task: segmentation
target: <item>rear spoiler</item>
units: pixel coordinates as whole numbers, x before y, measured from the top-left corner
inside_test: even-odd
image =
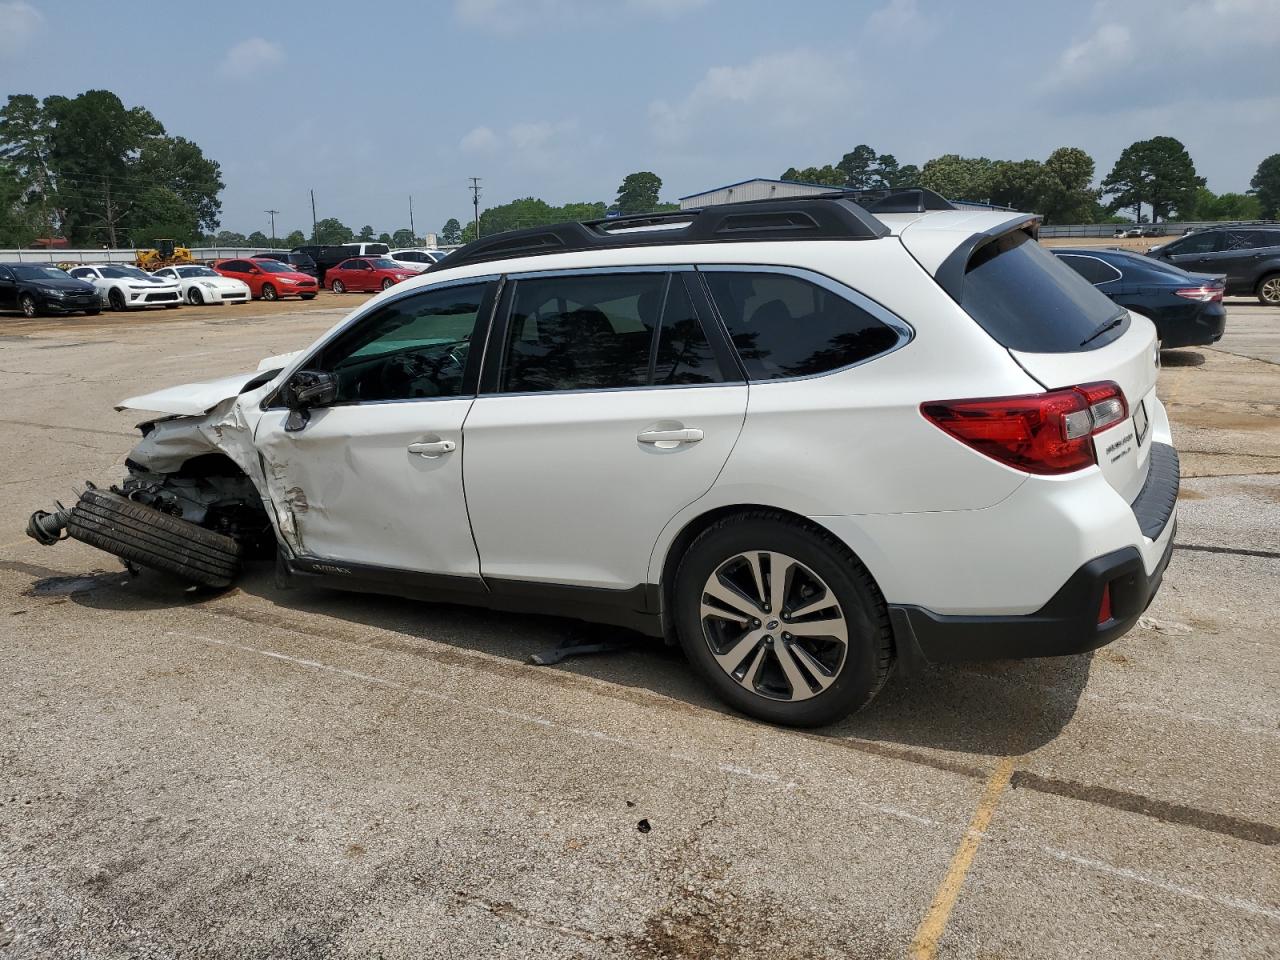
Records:
[[[961,302],[966,269],[971,259],[978,250],[1011,234],[1019,231],[1027,233],[1033,240],[1037,240],[1041,218],[1037,216],[1023,216],[1013,222],[1008,221],[990,229],[972,234],[957,246],[945,259],[938,268],[934,276],[935,280],[957,303]]]

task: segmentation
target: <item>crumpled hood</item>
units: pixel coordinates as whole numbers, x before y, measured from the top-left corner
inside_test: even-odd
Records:
[[[214,380],[180,385],[126,399],[115,406],[116,411],[128,409],[184,416],[197,416],[205,413],[226,399],[237,396],[248,382],[261,375],[257,373],[244,373]]]

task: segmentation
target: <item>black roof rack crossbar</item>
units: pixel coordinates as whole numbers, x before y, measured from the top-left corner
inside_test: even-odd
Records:
[[[583,222],[570,222],[501,233],[475,240],[428,268],[428,272],[508,258],[590,250],[721,241],[826,240],[874,239],[890,234],[888,227],[842,193],[813,197],[752,201],[661,213],[644,214]]]

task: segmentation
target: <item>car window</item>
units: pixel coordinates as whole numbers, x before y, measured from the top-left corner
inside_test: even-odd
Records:
[[[1167,252],[1174,255],[1179,255],[1214,252],[1218,250],[1222,235],[1220,231],[1208,231],[1191,235],[1170,245]]]
[[[70,271],[70,275],[76,278],[85,279],[93,279],[95,275],[92,270],[85,268],[78,268]]]
[[[1081,255],[1061,254],[1060,259],[1092,284],[1096,285],[1115,281],[1121,277],[1121,272],[1113,266],[1096,257]]]
[[[697,312],[686,288],[683,276],[675,274],[671,280],[661,319],[652,383],[656,385],[686,385],[723,382],[724,378]]]
[[[825,287],[794,275],[767,272],[707,270],[705,276],[714,301],[751,380],[767,380],[824,373],[866,359],[891,348],[899,342],[899,334],[865,309]]]
[[[246,261],[238,260],[232,260],[222,264],[221,269],[233,272],[248,272],[250,265]]]
[[[0,266],[0,280],[11,281],[14,279],[13,275],[7,267]]]
[[[508,326],[501,389],[506,392],[537,392],[646,386],[649,382],[651,349],[668,275],[660,273],[599,274],[521,279],[516,284]]]
[[[1255,230],[1226,230],[1223,248],[1225,250],[1247,250],[1280,245],[1280,232],[1253,229]]]
[[[487,283],[476,283],[430,290],[398,299],[367,316],[328,345],[307,368],[334,373],[337,381],[337,403],[351,403],[459,396],[473,335]]]

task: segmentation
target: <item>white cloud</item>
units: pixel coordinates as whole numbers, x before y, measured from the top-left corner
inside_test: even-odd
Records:
[[[250,37],[236,44],[230,48],[219,65],[218,71],[222,76],[234,79],[247,78],[278,65],[284,61],[285,55],[281,45],[261,37]]]
[[[658,99],[649,104],[649,115],[653,132],[659,139],[670,142],[685,140],[704,125],[731,117],[733,123],[739,127],[784,130],[803,127],[834,108],[842,109],[846,115],[851,111],[851,83],[843,63],[830,56],[807,48],[760,56],[743,66],[713,66],[683,99],[674,102]]]
[[[490,153],[497,149],[499,142],[499,137],[489,127],[480,126],[473,129],[461,138],[459,146],[463,152],[471,154]]]
[[[1036,88],[1043,98],[1066,105],[1091,109],[1143,108],[1181,103],[1239,100],[1240,93],[1280,87],[1275,47],[1280,43],[1280,7],[1275,0],[1132,0],[1124,4],[1096,3],[1087,34],[1067,44],[1049,66]],[[1231,66],[1208,70],[1180,69],[1170,64],[1212,62]]]
[[[28,44],[44,27],[44,16],[40,11],[24,0],[11,0],[11,2],[0,2],[0,43],[0,58],[5,59],[16,56],[25,50]]]

